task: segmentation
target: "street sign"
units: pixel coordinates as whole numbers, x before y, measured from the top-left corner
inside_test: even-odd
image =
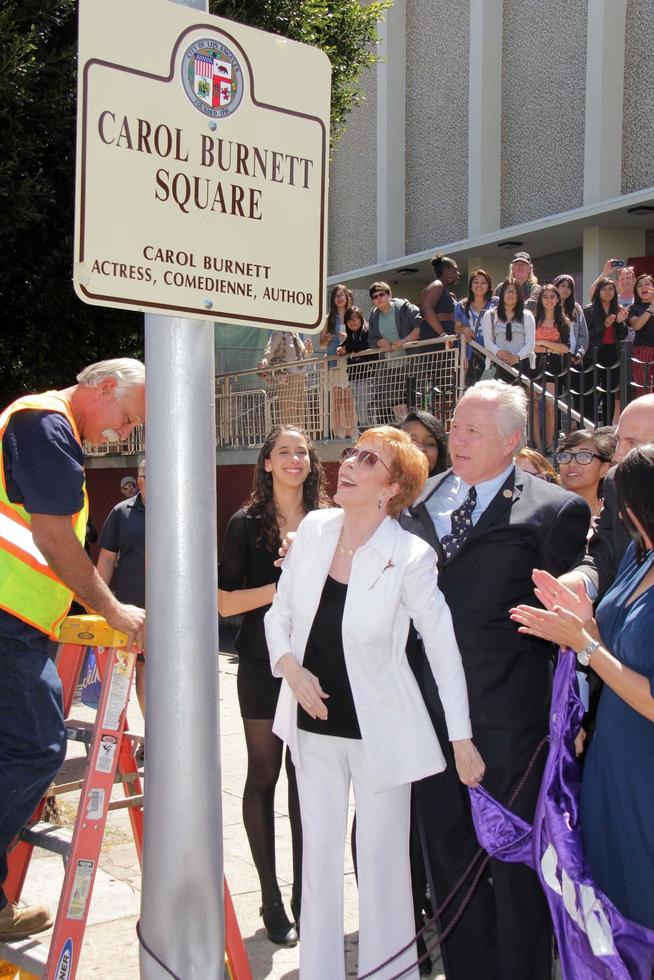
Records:
[[[324,317],[330,89],[330,64],[321,51],[165,0],[80,0],[78,114],[74,285],[79,298],[88,303],[265,328],[318,329]]]

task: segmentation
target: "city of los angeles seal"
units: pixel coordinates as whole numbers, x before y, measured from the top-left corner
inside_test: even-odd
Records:
[[[243,73],[239,62],[231,50],[216,38],[201,38],[187,48],[182,60],[182,78],[183,86],[188,98],[198,111],[212,118],[223,118],[232,114],[237,110],[242,100],[244,89]]]

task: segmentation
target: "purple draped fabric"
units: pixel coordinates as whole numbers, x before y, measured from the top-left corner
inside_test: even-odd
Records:
[[[605,895],[594,885],[583,852],[579,815],[580,768],[575,755],[574,739],[583,718],[583,707],[579,698],[575,654],[570,650],[561,650],[555,674],[550,719],[550,740],[549,751],[532,826],[500,804],[482,788],[470,791],[473,818],[479,843],[493,856],[504,861],[527,864],[536,870],[547,898],[555,930],[564,980],[651,980],[654,963],[654,932],[625,918]]]

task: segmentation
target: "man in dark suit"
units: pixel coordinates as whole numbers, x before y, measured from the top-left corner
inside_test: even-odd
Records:
[[[560,581],[572,589],[578,581],[583,581],[591,598],[600,600],[615,580],[618,568],[631,539],[622,521],[618,510],[614,480],[615,468],[606,475],[603,486],[603,507],[596,530],[588,545],[585,557],[571,572],[560,576]],[[654,440],[654,395],[644,395],[628,404],[621,414],[616,433],[618,440],[613,462],[618,464],[632,448]]]
[[[487,380],[468,390],[457,406],[450,435],[451,470],[436,479],[435,488],[409,513],[404,526],[425,538],[439,554],[439,584],[449,605],[467,679],[474,739],[487,766],[483,786],[498,799],[506,802],[525,771],[547,729],[552,647],[538,639],[518,633],[509,618],[509,609],[523,602],[533,603],[532,570],[542,567],[557,576],[570,567],[583,548],[591,511],[583,499],[516,469],[512,458],[523,443],[527,418],[526,398],[522,389]],[[551,925],[545,897],[534,872],[525,867],[492,860],[443,950],[447,980],[549,980],[551,973]],[[456,773],[450,751],[447,771],[416,784],[416,796],[434,906],[440,905],[463,875],[478,849],[467,791],[456,786]],[[440,740],[447,754],[449,745],[438,694],[419,658],[415,669]],[[531,821],[545,758],[544,749],[512,808]],[[472,880],[470,876],[440,919],[444,929],[459,907]]]

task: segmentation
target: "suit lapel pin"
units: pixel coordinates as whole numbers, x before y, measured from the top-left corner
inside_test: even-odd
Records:
[[[384,567],[372,584],[370,585],[369,590],[370,590],[377,584],[381,577],[386,571],[395,567],[395,565],[391,559],[389,559]]]
[[[503,496],[508,499],[512,498],[513,494],[511,490],[507,488],[503,492]]]

